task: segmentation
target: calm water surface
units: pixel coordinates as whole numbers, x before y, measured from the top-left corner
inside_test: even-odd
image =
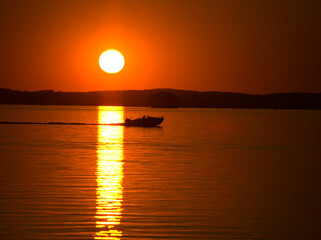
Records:
[[[123,122],[124,118],[144,115],[165,116],[163,127],[155,128],[91,125],[16,125],[0,124],[0,239],[190,239],[321,239],[321,111],[210,109],[159,109],[124,107],[35,106],[14,106],[0,105],[0,121],[112,123]]]

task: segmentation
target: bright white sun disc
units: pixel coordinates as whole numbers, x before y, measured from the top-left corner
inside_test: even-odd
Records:
[[[119,51],[111,49],[106,51],[101,54],[99,60],[99,64],[102,70],[108,73],[115,73],[119,72],[123,67],[125,62],[123,56]]]

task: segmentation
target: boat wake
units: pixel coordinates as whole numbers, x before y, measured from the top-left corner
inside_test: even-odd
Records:
[[[51,125],[109,125],[122,126],[126,125],[123,123],[111,123],[107,124],[91,123],[83,123],[65,122],[0,122],[0,124],[34,124]]]
[[[52,125],[98,125],[119,126],[124,126],[145,127],[160,127],[157,125],[159,125],[163,122],[164,118],[165,117],[157,117],[143,116],[142,118],[130,119],[126,118],[125,123],[105,123],[107,124],[99,123],[90,123],[70,122],[0,122],[0,124],[33,124]]]

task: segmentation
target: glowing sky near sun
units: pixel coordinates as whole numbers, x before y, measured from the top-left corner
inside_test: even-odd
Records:
[[[142,0],[138,1],[84,1],[68,0],[49,1],[36,0],[32,1],[1,1],[0,6],[1,51],[0,66],[1,75],[0,88],[27,90],[49,89],[67,91],[82,91],[169,88],[208,91],[227,91],[252,93],[291,92],[296,91],[321,92],[321,49],[320,14],[321,2],[314,0],[305,2],[288,0],[280,1],[215,1],[211,0],[197,1],[188,0],[184,1],[173,0],[155,1]],[[122,71],[116,74],[107,74],[100,69],[98,62],[99,55],[107,49],[117,49],[125,56],[126,64]]]

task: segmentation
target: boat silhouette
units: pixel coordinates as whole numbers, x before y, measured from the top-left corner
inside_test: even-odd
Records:
[[[164,118],[165,117],[158,117],[144,116],[141,118],[131,119],[127,118],[125,121],[125,126],[135,126],[148,127],[152,127],[160,125],[163,122]]]

